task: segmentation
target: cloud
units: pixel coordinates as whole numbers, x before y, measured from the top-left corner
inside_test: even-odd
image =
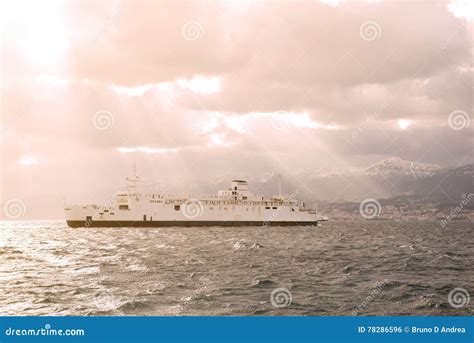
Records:
[[[19,2],[1,13],[10,34],[2,40],[4,71],[1,82],[3,122],[2,131],[3,197],[32,197],[25,181],[34,179],[36,196],[54,193],[79,194],[91,185],[100,184],[98,195],[115,188],[134,162],[149,179],[158,178],[179,184],[192,183],[200,177],[233,174],[258,175],[284,169],[295,174],[329,164],[338,169],[367,164],[388,155],[449,165],[474,161],[471,153],[473,125],[457,130],[449,128],[448,117],[454,110],[464,111],[473,119],[472,19],[458,3],[367,1],[250,2],[150,1],[82,1],[52,2],[36,11],[42,15],[31,19],[25,3]],[[403,131],[397,123],[411,123]]]

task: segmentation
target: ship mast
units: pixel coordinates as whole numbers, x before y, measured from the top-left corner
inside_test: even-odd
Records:
[[[129,194],[136,194],[139,178],[136,174],[136,166],[134,162],[133,167],[133,176],[131,177],[127,177],[127,190]]]
[[[279,197],[281,200],[282,195],[281,184],[281,174],[278,175],[279,179]]]

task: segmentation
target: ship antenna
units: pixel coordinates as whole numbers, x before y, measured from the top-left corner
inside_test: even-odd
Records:
[[[282,194],[281,187],[281,174],[279,174],[278,178],[279,176],[279,198],[281,199]]]

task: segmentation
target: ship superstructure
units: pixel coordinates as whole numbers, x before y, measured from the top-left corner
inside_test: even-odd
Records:
[[[127,179],[127,189],[116,193],[112,203],[104,205],[79,205],[65,206],[65,212],[67,223],[70,227],[158,227],[181,226],[262,226],[317,225],[317,215],[315,210],[306,208],[295,199],[296,192],[290,196],[281,196],[281,182],[279,195],[268,198],[253,195],[250,190],[245,180],[232,180],[230,189],[219,191],[217,195],[195,197],[141,192],[138,186],[141,179],[135,174]]]

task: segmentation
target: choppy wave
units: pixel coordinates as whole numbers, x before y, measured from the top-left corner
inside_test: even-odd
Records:
[[[473,315],[472,303],[457,309],[449,305],[448,294],[455,288],[462,288],[473,294],[474,290],[472,237],[473,223],[459,221],[441,230],[436,222],[380,222],[376,221],[342,222],[333,221],[316,228],[302,227],[195,228],[95,228],[71,229],[61,222],[2,222],[0,230],[0,315],[355,315]],[[272,296],[278,293],[288,303],[272,303]]]

